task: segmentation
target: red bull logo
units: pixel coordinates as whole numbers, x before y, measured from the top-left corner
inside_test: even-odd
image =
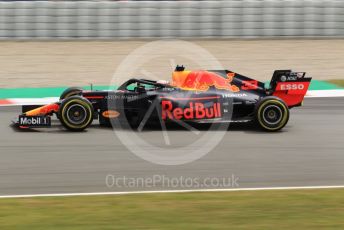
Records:
[[[178,107],[174,108],[172,102],[167,100],[163,100],[162,103],[162,119],[164,120],[168,119],[175,120],[179,120],[206,119],[217,118],[222,116],[221,112],[220,103],[217,102],[212,105],[214,106],[206,108],[203,103],[199,102],[194,102],[196,103],[191,102],[189,103],[189,107],[185,108],[180,108]]]
[[[231,84],[235,75],[235,73],[228,73],[225,78],[215,73],[206,71],[184,71],[177,73],[173,76],[173,85],[174,85],[185,90],[207,91],[212,86],[218,89],[228,90],[234,92],[241,91],[237,86]]]

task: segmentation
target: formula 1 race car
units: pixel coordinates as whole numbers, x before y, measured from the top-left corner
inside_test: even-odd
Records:
[[[99,91],[85,91],[80,88],[71,87],[63,92],[58,102],[42,106],[33,105],[29,106],[23,106],[22,113],[13,123],[21,129],[26,128],[51,127],[51,116],[56,115],[58,119],[65,128],[72,131],[81,131],[90,126],[93,120],[98,119],[100,125],[111,126],[115,120],[118,124],[125,123],[135,127],[142,127],[147,123],[158,121],[163,124],[170,122],[218,123],[227,122],[253,122],[263,129],[269,131],[276,131],[281,129],[287,124],[289,117],[289,109],[294,107],[301,106],[305,95],[308,89],[311,79],[305,77],[305,72],[294,72],[290,70],[275,70],[269,85],[266,88],[264,83],[252,79],[228,70],[203,70],[191,71],[185,70],[183,66],[177,66],[173,73],[171,82],[165,82],[142,79],[131,79],[123,83],[117,90]]]

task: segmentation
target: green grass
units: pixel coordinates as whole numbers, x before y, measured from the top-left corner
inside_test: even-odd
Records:
[[[238,229],[312,229],[316,228],[327,229],[344,229],[344,189],[326,189],[324,190],[294,190],[264,191],[226,192],[197,193],[149,194],[136,195],[104,196],[60,197],[0,199],[0,229],[7,229],[147,229]]]
[[[344,79],[335,79],[333,80],[328,80],[328,82],[336,85],[342,87],[344,87]]]

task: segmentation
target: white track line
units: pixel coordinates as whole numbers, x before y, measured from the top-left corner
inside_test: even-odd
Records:
[[[13,103],[13,105],[44,105],[52,103],[59,101],[59,98],[57,97],[48,97],[44,98],[17,98],[7,99]]]
[[[35,194],[13,195],[0,195],[0,199],[7,198],[24,198],[47,197],[60,197],[83,196],[89,196],[112,195],[120,195],[143,194],[152,194],[175,193],[180,193],[203,192],[226,192],[249,191],[257,191],[280,190],[298,190],[321,189],[335,189],[344,188],[344,185],[335,185],[333,186],[305,186],[283,187],[272,187],[250,188],[239,188],[217,189],[201,189],[179,190],[166,190],[144,191],[134,191],[112,192],[101,192],[79,193],[62,193],[40,194]]]
[[[337,90],[311,90],[307,92],[306,97],[344,97],[344,91],[343,89],[339,89]]]

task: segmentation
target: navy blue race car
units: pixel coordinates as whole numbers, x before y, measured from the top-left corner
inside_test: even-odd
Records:
[[[98,119],[100,125],[110,126],[115,123],[127,123],[132,126],[141,128],[147,124],[158,121],[163,123],[180,121],[201,123],[228,122],[253,122],[263,129],[269,131],[276,131],[282,129],[287,123],[289,119],[289,109],[301,105],[312,78],[306,78],[304,72],[294,72],[290,70],[275,70],[269,85],[266,88],[264,83],[228,70],[202,70],[190,71],[178,65],[173,73],[171,82],[156,81],[143,79],[131,79],[123,83],[117,90],[101,91],[86,91],[80,88],[73,87],[66,90],[61,94],[59,101],[48,105],[40,106],[35,105],[23,106],[23,111],[13,123],[20,128],[34,128],[51,126],[51,116],[56,115],[58,119],[65,128],[71,131],[81,131],[89,127],[94,120]]]

